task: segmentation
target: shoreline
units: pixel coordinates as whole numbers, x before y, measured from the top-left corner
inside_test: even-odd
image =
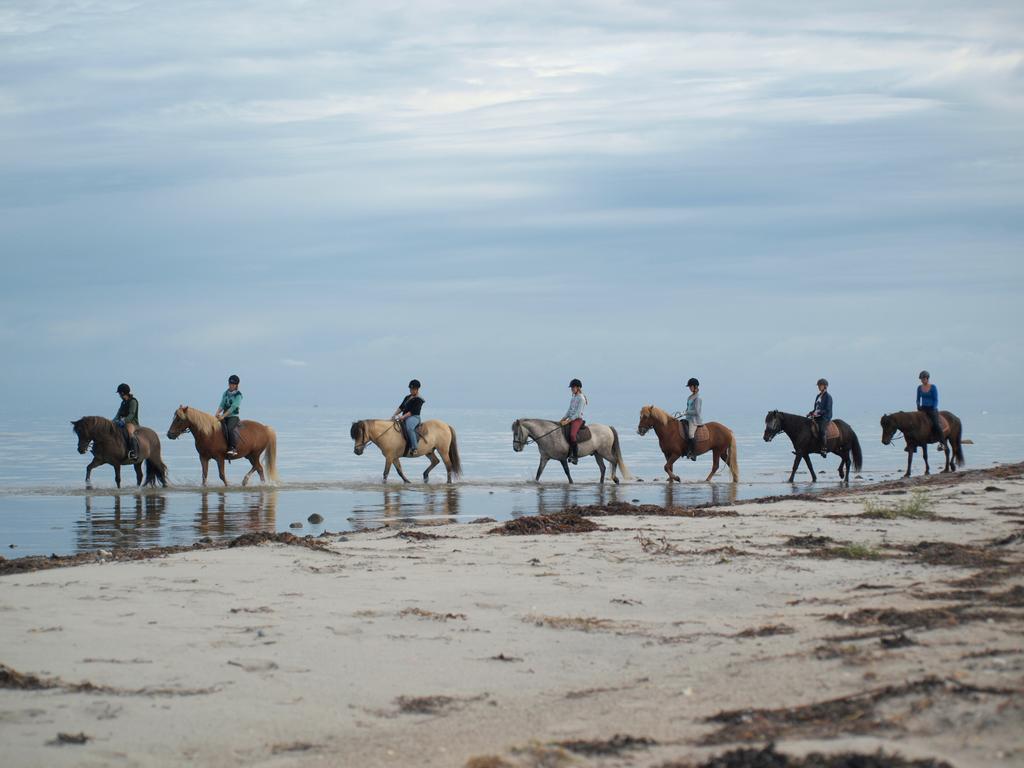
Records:
[[[1019,730],[1024,708],[1024,463],[777,498],[672,509],[623,504],[570,508],[560,521],[584,521],[589,532],[497,536],[496,529],[540,525],[537,516],[484,524],[399,525],[315,537],[250,533],[232,542],[78,555],[30,570],[27,557],[0,562],[0,733],[15,765],[161,765],[188,761],[204,765],[411,765],[472,767],[693,765],[735,749],[760,749],[771,740],[783,754],[859,752],[945,760],[956,766],[1012,766],[1024,759]]]

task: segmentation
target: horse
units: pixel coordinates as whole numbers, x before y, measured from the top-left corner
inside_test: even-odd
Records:
[[[404,483],[410,483],[403,470],[400,461],[407,449],[405,437],[399,423],[391,419],[371,419],[352,422],[350,435],[355,442],[354,455],[361,455],[368,443],[373,442],[381,451],[385,458],[383,480],[386,484],[393,464]],[[420,437],[414,457],[427,456],[431,462],[422,475],[424,483],[429,482],[429,473],[443,460],[447,473],[447,483],[451,484],[454,477],[461,475],[462,471],[455,430],[443,421],[433,419],[421,423],[418,428]]]
[[[812,478],[812,482],[816,482],[816,476],[810,458],[810,453],[819,452],[820,441],[816,434],[812,432],[810,419],[799,415],[773,410],[766,415],[765,422],[764,441],[769,442],[780,432],[785,432],[792,442],[795,457],[791,473],[787,482],[792,483],[801,459],[805,462]],[[840,456],[839,475],[848,485],[852,458],[852,465],[855,471],[862,470],[862,452],[857,435],[847,422],[836,418],[832,423],[836,425],[839,437],[829,437],[826,444],[828,451]]]
[[[947,427],[939,440],[932,436],[932,423],[924,412],[911,412],[901,411],[882,415],[880,422],[882,429],[882,445],[889,445],[897,431],[903,432],[907,445],[907,467],[904,477],[910,477],[912,460],[918,446],[922,447],[922,453],[925,464],[925,474],[931,474],[928,459],[928,443],[938,442],[945,455],[945,466],[942,473],[955,471],[956,467],[962,467],[965,463],[962,447],[962,421],[950,411],[940,411],[939,415],[947,421]]]
[[[187,431],[191,431],[201,463],[203,487],[207,485],[208,463],[212,457],[216,462],[220,479],[226,486],[225,463],[227,456],[227,443],[220,421],[214,416],[193,407],[181,405],[176,410],[167,433],[169,439],[175,439]],[[267,474],[275,483],[278,479],[276,467],[277,436],[273,428],[253,420],[241,420],[238,427],[239,435],[236,458],[249,460],[251,467],[242,480],[242,486],[246,485],[250,476],[255,472],[259,474],[261,482],[266,483]],[[266,463],[266,474],[260,459],[261,453]]]
[[[673,466],[676,460],[688,452],[679,421],[665,411],[652,405],[648,405],[641,409],[637,432],[643,437],[652,427],[658,436],[660,447],[666,458],[665,470],[670,481],[681,482],[681,478],[673,473]],[[708,437],[707,441],[697,440],[697,456],[712,450],[713,458],[713,466],[705,481],[709,481],[718,472],[720,460],[724,458],[729,467],[734,484],[739,481],[738,455],[735,437],[731,430],[718,422],[709,422],[703,425],[707,429]]]
[[[513,448],[514,452],[522,452],[529,442],[536,443],[541,458],[534,481],[538,482],[548,461],[553,458],[559,461],[570,484],[574,484],[567,462],[571,449],[560,422],[543,419],[518,419],[512,424]],[[604,483],[606,474],[605,461],[610,462],[612,481],[617,485],[620,481],[616,474],[617,470],[621,470],[624,479],[633,479],[623,460],[618,434],[614,427],[595,423],[585,425],[590,431],[590,438],[578,443],[578,457],[593,455],[600,470],[600,482]]]
[[[161,457],[161,449],[159,437],[152,429],[139,426],[134,433],[138,443],[138,458],[134,463],[127,458],[128,450],[122,430],[112,420],[99,416],[87,416],[71,423],[78,440],[78,453],[84,455],[92,444],[93,458],[87,466],[85,479],[86,487],[91,487],[91,471],[102,464],[111,464],[114,468],[116,487],[121,488],[121,466],[134,465],[138,486],[143,485],[143,463],[146,469],[145,485],[154,487],[158,481],[163,487],[167,486],[167,468]]]

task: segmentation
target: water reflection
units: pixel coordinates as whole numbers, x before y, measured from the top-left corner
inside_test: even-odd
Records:
[[[157,494],[135,495],[117,495],[108,496],[85,496],[85,516],[75,527],[75,541],[78,551],[116,547],[146,547],[158,545],[160,538],[161,519],[167,507],[167,497]]]
[[[739,485],[731,483],[697,483],[687,484],[665,483],[663,506],[691,506],[704,503],[709,503],[716,506],[732,505],[737,501]]]
[[[204,491],[201,495],[200,508],[195,518],[195,529],[198,537],[210,537],[215,539],[232,538],[244,533],[275,530],[278,497],[276,489],[268,487],[241,494],[235,493],[229,494],[223,491]]]
[[[377,504],[375,500],[354,505],[348,519],[357,529],[386,522],[413,522],[418,519],[427,518],[449,518],[451,522],[456,522],[461,506],[461,490],[457,485],[422,489],[386,488],[381,491],[381,503]]]

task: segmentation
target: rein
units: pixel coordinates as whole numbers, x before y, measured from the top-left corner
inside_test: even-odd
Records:
[[[513,441],[514,447],[518,445],[522,448],[524,448],[532,442],[537,443],[545,437],[557,431],[562,428],[562,424],[557,424],[556,427],[549,431],[538,437],[534,437],[533,435],[528,433],[526,440],[521,440],[516,436]]]
[[[389,431],[394,430],[401,431],[401,429],[398,422],[392,420],[391,424],[380,432],[376,437],[368,437],[362,442],[361,447],[364,449],[369,442],[374,442],[376,445],[376,441]],[[368,435],[369,431],[368,428],[364,427],[364,435]]]

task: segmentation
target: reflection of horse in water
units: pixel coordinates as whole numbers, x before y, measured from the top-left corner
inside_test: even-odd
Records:
[[[152,429],[139,426],[135,433],[138,444],[138,456],[135,462],[128,460],[128,449],[123,432],[112,420],[99,416],[87,416],[71,422],[78,441],[78,453],[85,454],[91,448],[94,457],[86,467],[85,487],[91,487],[91,471],[105,463],[113,466],[117,488],[121,488],[121,466],[134,465],[138,487],[143,484],[143,463],[146,468],[145,485],[154,487],[157,482],[167,486],[167,468],[161,458],[161,448],[159,438]]]
[[[455,522],[460,510],[460,489],[456,486],[445,486],[413,491],[400,488],[385,488],[382,493],[382,507],[360,505],[353,508],[350,521],[359,526],[383,519],[390,522],[397,521],[413,523],[422,521],[427,518],[451,518],[445,522]]]
[[[182,405],[176,410],[167,434],[168,439],[175,439],[187,431],[191,431],[201,463],[203,485],[207,485],[208,465],[211,458],[216,461],[220,478],[226,486],[225,463],[227,456],[227,443],[220,422],[212,415],[195,408]],[[258,473],[261,481],[265,483],[267,474],[274,482],[278,479],[276,467],[276,433],[271,427],[252,420],[241,420],[238,427],[237,459],[248,459],[251,467],[242,480],[243,487],[253,473]],[[266,462],[266,475],[260,459],[261,454]]]
[[[204,491],[201,495],[200,509],[195,519],[196,532],[200,535],[221,538],[232,537],[246,533],[266,531],[271,532],[276,530],[277,489],[270,487],[251,492],[229,494],[223,491],[211,492]],[[229,499],[236,503],[228,504]]]
[[[134,548],[155,546],[161,543],[160,528],[167,501],[163,494],[154,493],[134,494],[128,495],[99,496],[85,495],[85,511],[84,520],[76,526],[77,550],[88,551],[97,548]]]

